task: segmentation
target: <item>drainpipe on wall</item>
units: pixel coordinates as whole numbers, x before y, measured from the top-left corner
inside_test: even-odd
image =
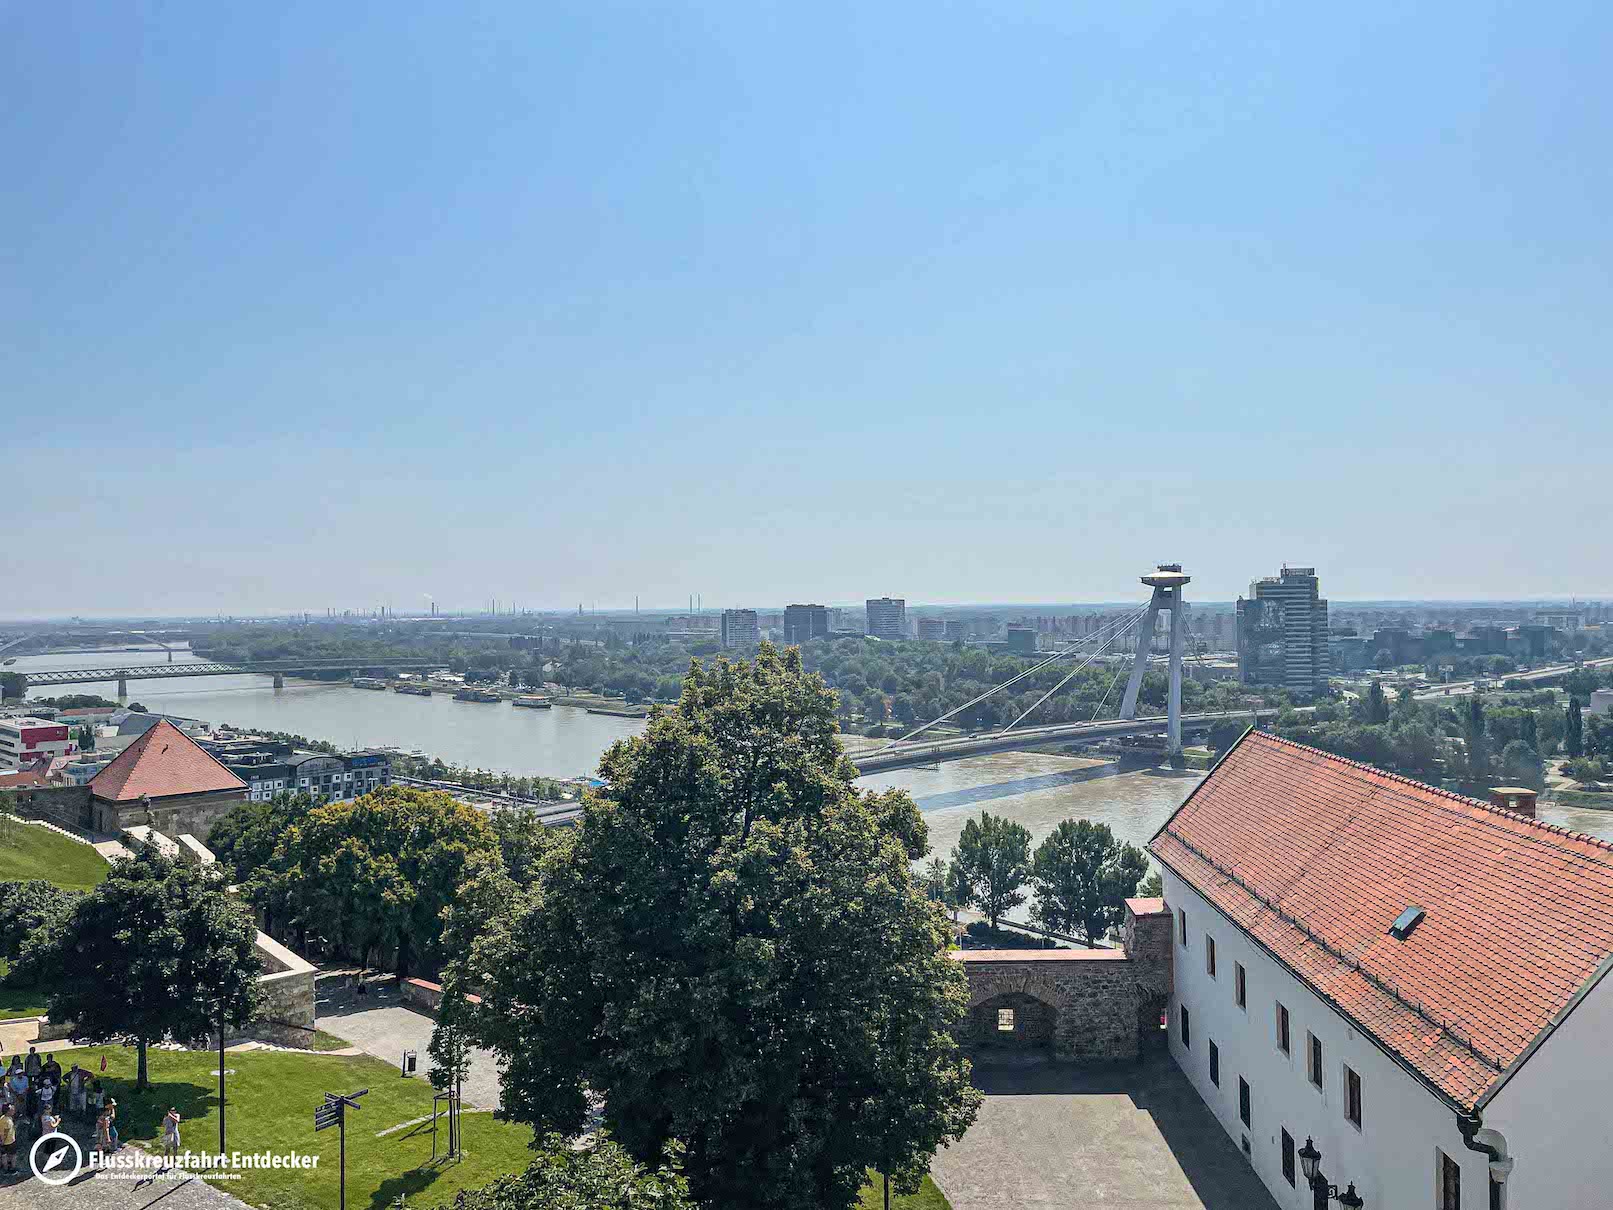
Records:
[[[1467,1149],[1488,1155],[1488,1210],[1502,1210],[1502,1190],[1514,1166],[1514,1158],[1505,1155],[1497,1148],[1476,1140],[1477,1133],[1484,1128],[1482,1118],[1479,1113],[1457,1114],[1459,1132]]]

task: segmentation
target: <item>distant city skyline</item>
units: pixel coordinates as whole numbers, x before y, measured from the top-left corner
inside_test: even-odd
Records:
[[[294,2],[257,8],[15,6],[4,15],[5,134],[19,186],[0,192],[0,398],[5,399],[9,538],[0,561],[0,612],[10,617],[280,615],[365,604],[475,609],[491,595],[549,609],[679,602],[696,586],[709,610],[763,601],[1134,601],[1153,562],[1181,561],[1194,576],[1187,600],[1230,600],[1284,561],[1318,567],[1332,600],[1613,597],[1606,528],[1613,389],[1613,163],[1613,7],[1576,0],[1538,10],[1487,4],[1002,6],[669,4],[641,12],[583,3],[356,9]]]

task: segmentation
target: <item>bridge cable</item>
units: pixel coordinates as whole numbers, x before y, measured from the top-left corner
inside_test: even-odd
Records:
[[[1079,640],[1077,645],[1054,653],[1004,682],[982,693],[892,742],[887,748],[907,742],[923,732],[1066,657],[1081,654],[1076,648],[1081,644],[1097,638],[1113,626],[1122,624],[1128,627],[1138,621],[1149,607],[1145,604],[1133,614],[1122,618],[1119,622],[1106,623],[1097,630]]]
[[[1132,618],[1126,626],[1110,635],[1101,646],[1093,651],[1067,675],[1045,693],[1034,703],[997,734],[1005,735],[1055,694],[1077,675],[1090,666],[1116,641],[1132,630],[1140,621],[1140,615]]]

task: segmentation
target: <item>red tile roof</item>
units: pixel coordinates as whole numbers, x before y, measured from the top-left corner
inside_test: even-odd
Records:
[[[246,784],[170,723],[164,719],[149,729],[92,778],[89,785],[95,798],[113,802],[130,802],[145,796],[154,799],[219,791],[244,789]]]
[[[1262,733],[1250,732],[1225,757],[1149,844],[1153,854],[1309,985],[1456,1104],[1470,1109],[1613,953],[1613,845]],[[1391,923],[1412,904],[1427,914],[1403,941],[1387,935]]]

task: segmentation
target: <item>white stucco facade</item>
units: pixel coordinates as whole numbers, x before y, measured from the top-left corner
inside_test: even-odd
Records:
[[[1282,1130],[1287,1130],[1297,1151],[1310,1136],[1321,1153],[1321,1172],[1340,1188],[1353,1181],[1368,1210],[1422,1210],[1440,1207],[1441,1154],[1460,1167],[1463,1210],[1482,1210],[1489,1205],[1489,1156],[1464,1146],[1456,1110],[1267,953],[1166,866],[1164,873],[1165,900],[1173,914],[1186,910],[1187,940],[1184,947],[1179,916],[1174,941],[1169,1047],[1178,1064],[1237,1145],[1247,1138],[1249,1160],[1279,1206],[1308,1209],[1314,1203],[1296,1158],[1292,1186],[1282,1172]],[[1500,1204],[1518,1208],[1589,1206],[1597,1202],[1554,1200],[1558,1186],[1539,1183],[1556,1147],[1525,1149],[1525,1140],[1540,1140],[1540,1130],[1528,1123],[1530,1098],[1554,1099],[1548,1074],[1513,1091],[1521,1111],[1503,1127],[1517,1166]],[[1362,1114],[1359,1129],[1345,1115],[1345,1067],[1360,1076]],[[1308,1078],[1308,1048],[1313,1035],[1322,1045],[1322,1085],[1319,1090]],[[1278,1047],[1277,1004],[1289,1010],[1289,1054]],[[1601,1130],[1606,1147],[1606,1119],[1586,1108],[1581,1130]],[[1250,1125],[1240,1121],[1240,1077],[1250,1085]],[[1212,1041],[1219,1050],[1220,1087],[1210,1081],[1209,1054]],[[1216,975],[1207,972],[1207,935],[1216,943]],[[1244,967],[1245,1005],[1236,1002],[1237,966]],[[1189,1009],[1190,1045],[1183,1046],[1180,1009]],[[1603,999],[1604,1019],[1587,1018],[1586,1029],[1611,1025]],[[1543,1196],[1519,1197],[1526,1188]]]

